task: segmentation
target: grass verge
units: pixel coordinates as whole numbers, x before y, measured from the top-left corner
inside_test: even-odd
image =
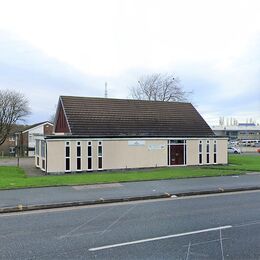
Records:
[[[57,176],[49,176],[27,177],[25,173],[21,168],[9,166],[0,166],[0,189],[22,188],[31,187],[40,187],[53,186],[70,185],[91,184],[121,182],[134,181],[157,180],[167,179],[190,178],[195,177],[218,176],[231,175],[238,174],[242,174],[246,171],[260,171],[260,156],[249,156],[231,155],[229,158],[229,165],[225,166],[215,165],[217,166],[199,167],[185,167],[163,168],[157,168],[148,170],[113,172],[92,173],[76,174],[72,174]]]

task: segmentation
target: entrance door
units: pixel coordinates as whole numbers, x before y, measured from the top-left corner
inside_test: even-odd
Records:
[[[170,145],[170,165],[184,165],[184,145]]]

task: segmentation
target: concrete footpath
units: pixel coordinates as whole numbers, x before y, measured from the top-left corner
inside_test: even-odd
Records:
[[[250,173],[250,174],[235,176],[209,177],[172,180],[149,181],[90,185],[70,186],[54,187],[6,190],[0,190],[0,213],[21,211],[62,207],[85,205],[126,201],[147,199],[164,198],[175,196],[184,196],[216,193],[247,190],[255,190],[260,189],[260,173]]]

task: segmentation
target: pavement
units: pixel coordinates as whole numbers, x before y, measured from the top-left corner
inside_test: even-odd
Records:
[[[51,208],[75,206],[119,202],[141,200],[150,199],[187,196],[191,195],[195,195],[226,192],[248,190],[255,190],[260,189],[260,173],[250,173],[250,174],[234,176],[211,177],[195,178],[172,180],[148,181],[105,184],[91,185],[69,186],[54,187],[5,190],[0,190],[0,213]]]
[[[13,259],[116,259],[214,259],[260,259],[260,191],[232,194],[228,193],[211,196],[203,196],[144,201],[57,209],[4,214],[0,214],[0,259],[6,260]]]

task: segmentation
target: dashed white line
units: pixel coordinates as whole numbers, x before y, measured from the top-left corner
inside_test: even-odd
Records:
[[[101,247],[91,248],[90,247],[89,251],[97,251],[112,248],[130,245],[137,244],[154,241],[172,238],[190,235],[202,233],[219,230],[231,228],[233,226],[229,225],[226,225],[228,226],[223,226],[212,228],[207,229],[199,230],[188,232],[170,235],[158,237],[151,238],[133,241],[122,243],[115,244],[102,246]]]

